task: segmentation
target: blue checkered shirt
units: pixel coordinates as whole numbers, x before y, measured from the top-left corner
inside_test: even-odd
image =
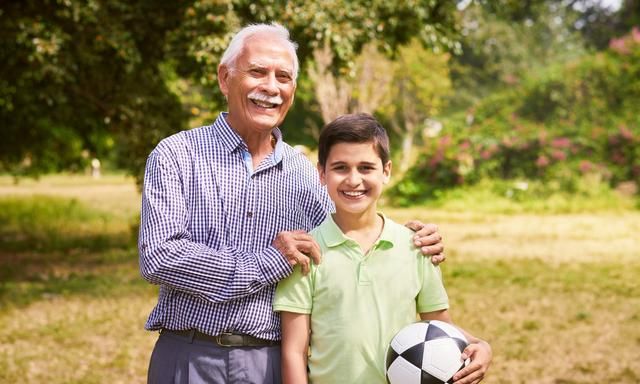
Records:
[[[142,196],[141,223],[139,240],[140,270],[145,279],[160,286],[158,302],[144,327],[149,330],[165,328],[177,330],[194,329],[212,335],[230,331],[273,340],[280,339],[280,316],[271,309],[276,283],[292,272],[285,258],[270,244],[278,232],[300,229],[308,231],[321,223],[333,206],[325,189],[321,185],[315,168],[305,156],[283,142],[280,129],[273,130],[277,140],[274,151],[254,170],[247,147],[241,138],[227,123],[223,112],[212,125],[177,133],[161,141],[147,159]]]

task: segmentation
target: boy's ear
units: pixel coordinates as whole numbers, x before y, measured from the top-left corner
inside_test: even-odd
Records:
[[[320,179],[322,185],[326,185],[324,168],[318,161],[317,166],[317,168]]]
[[[387,184],[390,180],[392,165],[392,163],[390,159],[383,167],[383,173],[384,177],[383,180],[383,184]]]

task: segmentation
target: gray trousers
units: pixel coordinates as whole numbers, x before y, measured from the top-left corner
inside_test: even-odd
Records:
[[[281,384],[281,367],[280,346],[250,347],[220,347],[204,341],[194,340],[169,333],[161,333],[158,339],[151,356],[148,374],[148,384],[216,384],[220,383],[239,384]]]

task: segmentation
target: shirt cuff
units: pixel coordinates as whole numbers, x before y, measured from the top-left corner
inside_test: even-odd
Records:
[[[273,307],[275,312],[287,312],[303,314],[311,314],[311,308],[305,308],[295,305],[293,305],[285,303],[274,303]]]
[[[287,261],[285,257],[273,247],[267,247],[262,254],[258,254],[259,260],[259,264],[266,281],[269,284],[275,284],[292,273],[292,266]]]
[[[443,303],[430,305],[428,306],[421,306],[417,307],[418,313],[425,313],[439,311],[449,309],[449,305],[448,301]]]

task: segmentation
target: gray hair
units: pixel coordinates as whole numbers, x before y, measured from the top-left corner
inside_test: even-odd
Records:
[[[273,22],[270,24],[251,24],[245,27],[235,34],[226,50],[223,54],[220,64],[230,67],[234,66],[235,62],[242,51],[248,38],[257,34],[268,34],[273,35],[281,39],[289,49],[293,58],[293,79],[297,79],[299,68],[299,62],[296,52],[297,44],[290,39],[290,35],[288,29],[277,23]]]

